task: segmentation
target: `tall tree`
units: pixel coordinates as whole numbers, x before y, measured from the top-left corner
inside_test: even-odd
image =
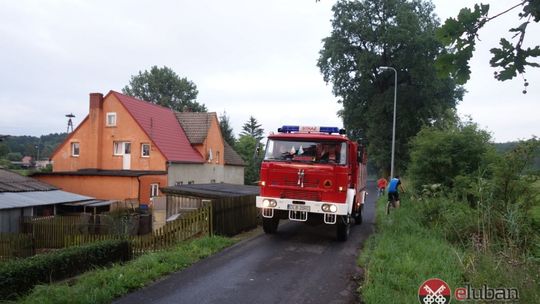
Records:
[[[488,16],[490,6],[485,4],[476,4],[473,10],[466,8],[461,9],[456,18],[448,18],[444,24],[437,32],[437,37],[448,47],[446,52],[437,58],[437,66],[441,75],[450,74],[462,84],[470,79],[470,70],[468,63],[472,57],[476,42],[479,37],[479,30],[487,23],[500,16],[516,10],[520,8],[521,10],[518,14],[521,24],[508,30],[513,35],[514,43],[504,38],[500,38],[500,48],[492,48],[490,51],[493,55],[490,61],[491,66],[497,69],[493,76],[500,81],[510,80],[520,74],[525,74],[525,67],[540,67],[538,63],[529,60],[540,56],[540,46],[524,47],[524,40],[527,29],[530,23],[540,21],[540,0],[522,0],[508,4],[508,9],[492,16]],[[528,82],[524,78],[525,94]]]
[[[259,144],[258,140],[249,134],[241,135],[235,146],[235,149],[240,155],[247,165],[245,168],[244,177],[244,184],[248,185],[252,185],[256,183],[259,179],[259,172],[261,163],[261,159],[257,153],[257,148]]]
[[[230,121],[228,116],[225,111],[219,116],[219,121],[222,134],[223,138],[231,147],[235,147],[234,146],[236,142],[236,138],[235,138],[232,126],[230,125]]]
[[[324,39],[318,65],[326,82],[332,83],[334,93],[344,107],[339,112],[351,137],[368,139],[370,157],[377,167],[387,172],[390,166],[394,93],[394,71],[381,71],[380,66],[389,66],[397,69],[397,116],[396,139],[396,169],[404,168],[408,157],[408,141],[425,125],[433,124],[449,109],[454,108],[458,100],[462,99],[463,91],[451,77],[438,78],[433,62],[443,48],[436,38],[434,33],[438,23],[431,3],[418,0],[381,0],[347,1],[340,0],[333,7],[334,16],[332,22],[333,30],[330,36]]]
[[[196,99],[198,92],[196,85],[191,81],[186,78],[181,78],[171,69],[167,67],[159,68],[153,65],[149,71],[139,72],[139,74],[131,77],[130,83],[122,89],[124,94],[145,100],[181,112],[185,111],[196,112],[207,112],[206,106],[197,102]]]
[[[246,135],[248,135],[254,138],[259,142],[263,139],[264,129],[261,128],[261,126],[256,119],[252,116],[250,116],[249,120],[244,124],[242,128],[242,132],[240,134],[241,136]]]

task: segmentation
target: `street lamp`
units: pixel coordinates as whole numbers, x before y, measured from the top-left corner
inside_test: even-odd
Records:
[[[396,118],[396,111],[397,91],[397,72],[395,68],[386,66],[381,66],[380,69],[383,70],[393,70],[395,75],[394,97],[394,102],[393,121],[392,142],[391,163],[391,169],[390,178],[394,178],[394,165],[395,145],[395,138]]]

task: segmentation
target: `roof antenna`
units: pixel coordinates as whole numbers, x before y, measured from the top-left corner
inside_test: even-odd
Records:
[[[68,117],[67,129],[67,133],[70,133],[70,128],[72,133],[73,131],[73,125],[72,118],[76,117],[75,116],[74,114],[70,113],[71,114],[67,114],[64,116]]]

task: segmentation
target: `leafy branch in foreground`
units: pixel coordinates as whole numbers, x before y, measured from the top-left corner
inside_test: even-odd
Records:
[[[457,18],[448,18],[444,24],[436,32],[437,38],[447,46],[447,52],[438,57],[436,64],[440,75],[452,75],[458,83],[465,84],[470,78],[470,68],[468,64],[475,49],[476,41],[479,37],[478,31],[488,22],[521,6],[522,10],[518,15],[520,19],[525,21],[516,27],[510,28],[509,32],[514,33],[513,37],[518,39],[513,43],[503,37],[499,41],[500,47],[489,50],[493,55],[490,61],[491,66],[497,69],[494,73],[494,77],[500,81],[512,79],[518,74],[523,75],[527,66],[534,67],[540,67],[538,63],[530,61],[530,59],[540,56],[540,46],[526,47],[523,44],[528,25],[532,22],[538,23],[540,19],[540,0],[524,0],[500,13],[488,18],[489,5],[483,4],[476,4],[473,10],[466,8],[461,9]],[[527,81],[524,77],[524,87],[529,86]],[[527,93],[525,88],[522,93]]]

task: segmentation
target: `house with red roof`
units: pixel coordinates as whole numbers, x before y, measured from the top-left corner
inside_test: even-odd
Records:
[[[89,114],[81,123],[52,154],[53,172],[35,174],[36,178],[68,191],[101,199],[130,200],[145,204],[149,203],[152,197],[160,195],[159,188],[184,183],[209,183],[213,182],[242,183],[244,163],[230,147],[226,149],[215,113],[204,113],[200,115],[186,116],[188,123],[181,123],[182,115],[170,109],[118,93],[111,90],[105,97],[100,93],[90,93],[90,101]],[[188,137],[202,131],[196,136]]]

